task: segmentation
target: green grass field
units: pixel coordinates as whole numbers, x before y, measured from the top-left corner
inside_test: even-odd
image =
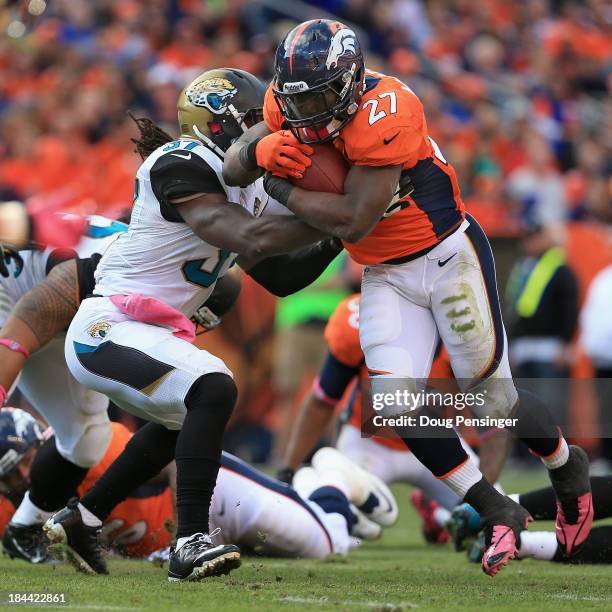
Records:
[[[43,606],[48,609],[66,608],[80,610],[256,610],[408,610],[416,607],[425,610],[475,610],[479,608],[501,610],[560,610],[591,609],[612,610],[612,568],[604,566],[566,566],[545,562],[528,561],[514,562],[495,578],[486,577],[477,565],[469,564],[464,555],[452,552],[450,547],[425,546],[421,538],[416,517],[408,504],[408,487],[396,487],[395,492],[403,509],[399,523],[387,531],[381,541],[366,545],[345,559],[326,561],[303,561],[246,557],[241,568],[229,576],[210,579],[200,583],[171,584],[166,581],[165,571],[146,562],[117,560],[110,563],[111,576],[79,576],[68,566],[32,566],[0,557],[0,588],[2,600],[7,601],[8,592],[64,592],[67,602],[64,606]],[[542,470],[528,476],[510,473],[503,481],[508,491],[527,490],[546,481]],[[539,523],[538,528],[551,528],[551,524]],[[0,610],[11,609],[7,604],[0,604]]]

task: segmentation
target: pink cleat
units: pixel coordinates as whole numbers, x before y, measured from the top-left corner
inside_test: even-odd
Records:
[[[437,544],[445,544],[449,539],[449,532],[439,524],[435,517],[435,510],[440,507],[438,502],[429,498],[419,489],[414,489],[411,494],[411,502],[416,511],[422,519],[422,528],[424,537],[427,542]]]
[[[510,560],[516,557],[520,543],[520,532],[526,529],[532,518],[526,510],[508,498],[504,496],[502,506],[496,511],[482,520],[484,527],[486,549],[482,559],[482,567],[484,572],[490,576],[494,576],[507,565]]]
[[[594,510],[590,482],[588,457],[582,448],[571,445],[568,462],[560,468],[549,471],[550,478],[557,497],[557,514],[555,527],[558,542],[565,556],[568,557],[577,552],[589,535],[594,517]]]

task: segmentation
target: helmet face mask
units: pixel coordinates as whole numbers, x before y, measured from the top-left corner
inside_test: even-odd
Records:
[[[277,50],[275,66],[276,76],[273,85],[273,94],[287,126],[301,142],[310,143],[323,142],[333,139],[357,112],[364,88],[365,67],[359,44],[354,32],[340,23],[327,20],[317,20],[299,25],[288,34]]]

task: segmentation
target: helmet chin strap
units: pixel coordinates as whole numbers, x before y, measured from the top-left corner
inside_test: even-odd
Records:
[[[204,142],[207,147],[213,151],[223,159],[226,153],[212,141],[209,137],[204,134],[198,129],[197,125],[193,124],[192,127],[198,138]]]

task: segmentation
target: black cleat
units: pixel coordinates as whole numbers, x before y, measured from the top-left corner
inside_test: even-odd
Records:
[[[589,460],[584,450],[578,446],[570,445],[569,450],[569,458],[565,465],[557,469],[549,470],[550,479],[557,498],[556,536],[563,554],[568,557],[577,552],[586,540],[590,532],[594,516],[594,512],[589,473]]]
[[[484,532],[484,550],[482,558],[482,568],[485,573],[494,577],[512,559],[516,557],[520,543],[520,532],[526,530],[532,518],[528,512],[518,504],[507,497],[503,496],[498,507],[489,512],[488,515],[481,515],[481,520]]]
[[[208,534],[196,533],[179,550],[171,549],[169,557],[168,580],[172,582],[191,581],[197,581],[209,576],[217,576],[227,574],[241,565],[239,548],[233,544],[219,545],[215,546]]]
[[[12,559],[18,558],[34,564],[45,563],[48,559],[48,541],[43,532],[41,524],[31,525],[28,526],[9,523],[5,529],[2,541],[4,553]]]
[[[99,540],[100,528],[86,526],[83,522],[78,506],[78,498],[73,498],[68,503],[67,507],[52,516],[43,526],[43,530],[51,543],[63,549],[69,561],[78,571],[89,574],[108,574],[104,552]]]

